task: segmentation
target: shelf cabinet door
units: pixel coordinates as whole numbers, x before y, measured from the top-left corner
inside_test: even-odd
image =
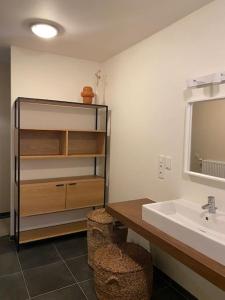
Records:
[[[86,207],[99,206],[104,204],[104,181],[91,181],[89,182],[72,183],[67,185],[67,187],[66,208],[69,209],[81,208]]]
[[[52,183],[50,184],[34,184],[21,186],[20,195],[20,202],[21,216],[25,216],[41,214],[49,213],[54,212],[61,211],[65,209],[66,186],[62,184],[56,184]]]

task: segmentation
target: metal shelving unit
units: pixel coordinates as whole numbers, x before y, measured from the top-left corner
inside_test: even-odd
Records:
[[[15,181],[14,214],[14,232],[17,249],[19,249],[20,244],[41,239],[48,238],[55,236],[59,236],[63,235],[65,229],[65,234],[86,230],[85,224],[83,224],[79,221],[77,227],[74,221],[68,227],[64,224],[55,226],[55,228],[45,227],[47,228],[45,236],[44,228],[35,230],[35,229],[25,232],[23,231],[21,236],[21,228],[20,224],[21,220],[21,187],[24,183],[21,180],[21,159],[49,159],[57,157],[55,156],[65,159],[76,159],[76,157],[84,159],[88,157],[93,159],[93,176],[98,176],[97,171],[97,159],[104,159],[104,173],[103,177],[104,183],[104,207],[106,203],[106,196],[107,156],[107,140],[108,132],[107,128],[108,118],[108,106],[104,105],[90,104],[86,104],[75,102],[61,101],[41,99],[25,98],[18,97],[15,103],[15,151],[14,149],[15,157],[15,174],[14,172]],[[50,155],[24,156],[21,152],[21,135],[25,128],[21,128],[21,105],[24,103],[52,106],[65,107],[69,107],[95,110],[95,128],[89,132],[101,132],[104,136],[104,153],[100,154],[94,154],[60,155]],[[105,130],[98,131],[99,119],[99,112],[104,111]]]

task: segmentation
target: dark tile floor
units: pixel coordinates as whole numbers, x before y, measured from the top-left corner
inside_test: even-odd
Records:
[[[43,242],[30,244],[22,247],[17,254],[14,243],[7,238],[0,238],[0,300],[24,300],[28,299],[45,300],[97,300],[95,295],[92,270],[88,267],[87,260],[87,243],[85,235],[81,234],[75,235]],[[157,269],[154,269],[154,287],[152,300],[191,300],[196,299],[181,287]]]

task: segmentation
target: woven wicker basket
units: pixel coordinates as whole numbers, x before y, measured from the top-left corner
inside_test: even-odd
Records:
[[[126,241],[127,235],[127,229],[120,226],[114,226],[112,216],[106,212],[105,208],[95,210],[88,214],[87,219],[87,228],[88,256],[88,264],[94,269],[94,265],[93,260],[95,251],[99,248],[103,246],[107,245],[111,243],[122,243]]]
[[[117,222],[114,223],[113,230],[112,239],[113,243],[117,244],[121,244],[125,242],[126,242],[128,233],[128,228],[124,226],[124,225],[117,221]]]
[[[148,300],[151,298],[152,290],[152,280],[153,272],[151,254],[138,245],[131,243],[126,243],[120,246],[112,244],[99,248],[96,252],[94,258],[95,271],[94,273],[96,294],[99,300]]]
[[[88,253],[88,263],[92,268],[94,267],[93,262],[94,254],[96,250],[100,247],[108,244],[112,242],[111,237],[112,237],[113,227],[113,220],[112,216],[108,214],[105,210],[106,209],[97,209],[88,214],[87,219],[87,231]]]

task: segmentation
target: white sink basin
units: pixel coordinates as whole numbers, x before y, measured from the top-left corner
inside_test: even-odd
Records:
[[[182,199],[174,200],[143,205],[142,210],[142,219],[146,222],[156,227],[200,252],[224,265],[225,265],[225,212],[218,209],[215,214],[210,214],[206,211],[202,211],[200,204],[196,204],[193,202]]]

